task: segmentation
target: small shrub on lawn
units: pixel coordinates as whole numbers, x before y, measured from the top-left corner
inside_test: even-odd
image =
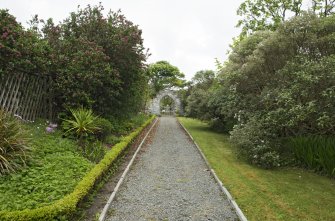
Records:
[[[25,164],[27,151],[30,149],[27,144],[28,140],[20,122],[14,118],[8,113],[0,109],[0,175],[6,174],[17,170]]]
[[[99,140],[103,142],[105,142],[108,136],[110,136],[112,132],[113,127],[112,123],[108,120],[104,118],[99,117],[95,122],[96,127],[99,128],[95,133],[95,137]]]
[[[236,125],[231,133],[231,139],[240,149],[243,155],[252,163],[260,166],[266,168],[280,167],[282,160],[278,151],[278,145],[273,140],[274,135],[264,128],[261,122],[256,119],[253,119],[243,125]]]
[[[308,168],[324,172],[331,176],[335,177],[335,138],[331,137],[315,136],[311,136],[309,137],[297,137],[289,139],[289,145],[297,160],[298,160]]]

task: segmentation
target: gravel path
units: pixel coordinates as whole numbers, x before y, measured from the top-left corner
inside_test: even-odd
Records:
[[[183,131],[174,117],[161,117],[156,133],[153,138],[152,143],[147,146],[145,150],[129,172],[125,179],[110,208],[106,220],[114,221],[128,221],[181,220],[216,220],[220,221],[229,220],[238,220],[236,214],[212,177],[196,148]]]

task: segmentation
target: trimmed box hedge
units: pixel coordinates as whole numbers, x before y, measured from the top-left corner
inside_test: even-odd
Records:
[[[67,220],[67,218],[76,211],[78,203],[86,197],[92,189],[99,178],[103,176],[104,173],[108,171],[109,168],[112,164],[118,157],[126,148],[139,134],[147,125],[151,123],[155,116],[150,117],[143,125],[125,137],[110,150],[106,154],[103,159],[88,172],[84,177],[77,185],[73,191],[73,192],[65,196],[61,199],[57,201],[50,205],[38,208],[33,209],[29,209],[18,211],[0,211],[0,221],[38,221],[61,220]]]

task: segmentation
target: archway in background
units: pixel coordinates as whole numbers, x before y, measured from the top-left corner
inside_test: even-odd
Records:
[[[160,111],[161,115],[175,115],[176,113],[175,106],[175,102],[169,95],[165,95],[165,96],[161,98],[160,103]]]
[[[160,105],[162,99],[167,96],[172,99],[174,103],[173,107],[172,111],[171,109],[172,114],[182,114],[182,111],[181,102],[178,96],[176,91],[168,90],[164,90],[160,92],[159,92],[153,100],[152,99],[150,106],[149,104],[148,112],[153,113],[151,114],[162,115]]]

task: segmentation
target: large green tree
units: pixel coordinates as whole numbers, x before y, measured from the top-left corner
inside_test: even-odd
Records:
[[[312,7],[313,11],[320,15],[322,17],[326,17],[334,13],[335,7],[335,0],[312,0]]]
[[[275,30],[281,23],[287,19],[290,14],[294,14],[296,16],[301,14],[302,0],[246,0],[238,7],[237,14],[243,18],[238,21],[237,27],[242,27],[242,35],[248,34],[254,31],[263,30]]]
[[[276,30],[282,22],[293,16],[297,16],[301,15],[303,7],[306,7],[310,2],[312,3],[311,8],[306,9],[313,12],[321,17],[326,17],[334,13],[335,9],[335,0],[268,0],[246,0],[238,7],[237,14],[242,17],[238,22],[237,26],[242,28],[241,37],[245,36],[259,30]]]
[[[150,80],[149,81],[152,91],[150,96],[154,96],[160,91],[167,88],[177,87],[181,87],[183,86],[185,82],[184,78],[185,76],[177,67],[170,64],[169,62],[165,61],[159,61],[157,62],[149,65],[147,69],[147,76],[148,74]]]

